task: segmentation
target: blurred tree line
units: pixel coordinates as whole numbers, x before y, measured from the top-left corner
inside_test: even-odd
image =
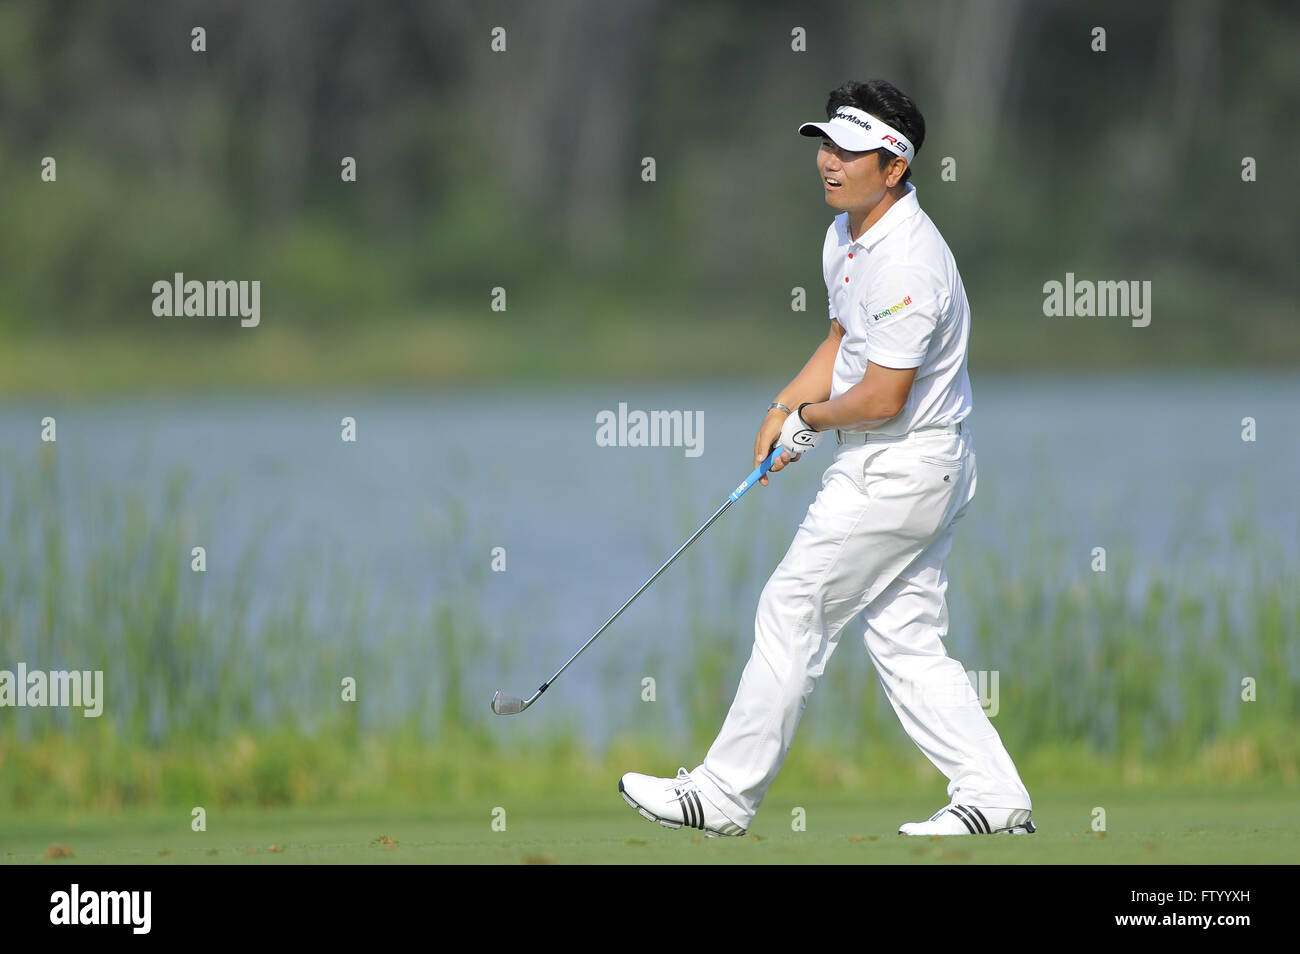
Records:
[[[295,0],[220,4],[19,0],[0,5],[0,333],[6,337],[157,334],[150,285],[179,271],[198,279],[261,279],[264,325],[343,334],[376,323],[491,320],[490,288],[507,288],[510,318],[571,330],[618,322],[732,322],[737,332],[824,318],[819,249],[829,217],[814,167],[815,142],[795,135],[799,122],[823,116],[827,91],[847,79],[889,78],[918,101],[929,127],[912,181],[957,256],[986,346],[1045,364],[1069,363],[1070,341],[1095,332],[1042,316],[1042,284],[1072,271],[1082,278],[1153,280],[1154,322],[1144,331],[1106,331],[1110,349],[1167,361],[1297,361],[1300,348],[1295,322],[1300,19],[1295,3],[1204,0],[1079,5],[1065,0],[890,0],[871,4],[556,0],[536,3]],[[807,315],[790,314],[791,288],[808,289]],[[356,157],[357,182],[341,181],[342,157]],[[44,156],[56,158],[57,182],[40,181]],[[1257,182],[1241,181],[1245,156],[1257,162]],[[191,50],[193,27],[206,30],[206,52]],[[806,53],[792,50],[794,28],[806,30]],[[505,50],[493,51],[493,27],[505,28]],[[944,157],[955,160],[956,180],[940,177]],[[654,157],[655,181],[643,181],[643,158]],[[1096,26],[1106,29],[1106,51],[1093,50]]]

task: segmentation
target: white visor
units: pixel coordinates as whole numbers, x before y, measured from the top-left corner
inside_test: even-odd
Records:
[[[902,133],[876,117],[860,109],[849,106],[838,107],[831,120],[821,123],[805,123],[798,128],[801,135],[812,137],[828,137],[844,150],[855,152],[869,151],[883,148],[906,159],[910,164],[914,155],[912,144]]]

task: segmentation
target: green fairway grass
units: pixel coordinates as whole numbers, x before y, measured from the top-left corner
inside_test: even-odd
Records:
[[[608,799],[568,807],[502,798],[507,830],[492,831],[492,805],[423,812],[409,809],[361,811],[284,809],[211,813],[206,833],[191,832],[187,811],[60,816],[0,816],[0,862],[7,864],[400,864],[404,863],[825,864],[1242,864],[1293,863],[1300,854],[1300,830],[1294,820],[1295,791],[1279,787],[1250,789],[1105,791],[1040,794],[1035,801],[1036,835],[1015,837],[904,838],[895,834],[898,823],[926,818],[939,805],[915,796],[845,798],[769,799],[745,838],[706,838],[697,832],[668,830],[641,818],[612,791]],[[793,808],[805,809],[807,831],[791,830]],[[1090,830],[1096,807],[1106,810],[1106,833]],[[54,859],[46,855],[55,844],[75,853]]]

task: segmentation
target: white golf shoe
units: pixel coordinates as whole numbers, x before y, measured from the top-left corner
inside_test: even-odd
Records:
[[[701,794],[689,773],[683,766],[675,778],[663,778],[628,772],[620,779],[619,790],[624,800],[644,817],[672,829],[687,827],[698,829],[710,836],[743,836],[747,831],[732,822]]]
[[[1015,809],[980,807],[951,804],[941,809],[927,821],[903,824],[897,832],[901,835],[925,836],[942,835],[1013,834],[1033,834],[1036,829],[1029,809]]]

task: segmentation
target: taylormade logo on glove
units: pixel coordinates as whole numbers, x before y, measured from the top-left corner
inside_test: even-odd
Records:
[[[802,409],[809,405],[805,403],[787,417],[780,435],[780,443],[782,447],[793,455],[798,455],[815,447],[821,438],[821,433],[810,427],[804,420],[802,416]]]

